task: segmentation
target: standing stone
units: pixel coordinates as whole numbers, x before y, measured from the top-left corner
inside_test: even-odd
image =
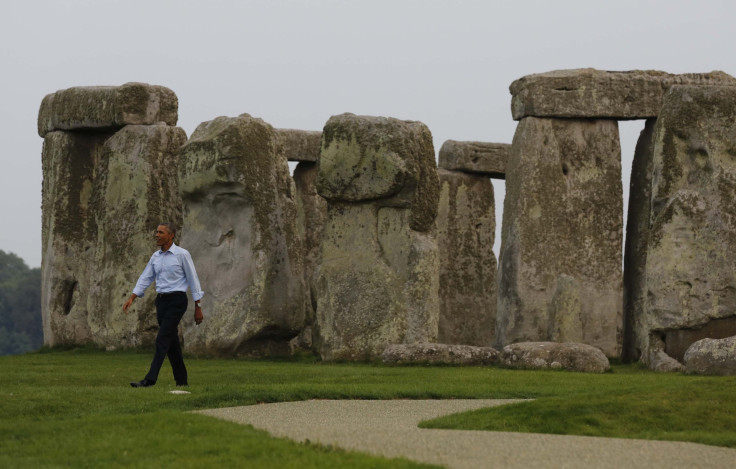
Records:
[[[271,126],[260,119],[244,114],[236,118],[222,117],[200,124],[184,147],[180,164],[180,184],[184,206],[184,217],[181,244],[192,253],[205,293],[205,311],[209,311],[207,319],[201,326],[187,325],[184,332],[186,350],[221,354],[256,354],[287,353],[288,341],[303,328],[306,296],[304,287],[302,247],[297,228],[296,190],[288,169],[286,158],[279,151],[277,134]]]
[[[175,124],[177,117],[177,96],[167,88],[139,83],[131,83],[118,87],[78,87],[59,91],[45,97],[40,108],[38,122],[39,135],[44,136],[42,202],[42,309],[45,343],[51,346],[89,343],[110,347],[150,344],[155,334],[155,311],[151,299],[145,298],[127,317],[122,312],[122,305],[155,246],[151,233],[162,217],[174,222],[180,219],[180,203],[178,194],[176,154],[185,137],[183,130],[165,124]],[[156,123],[161,125],[127,125]]]
[[[577,120],[543,119],[531,117],[520,121],[513,142],[506,173],[506,190],[500,261],[496,342],[498,347],[514,342],[551,340],[550,334],[558,341],[582,336],[582,342],[600,348],[608,356],[618,356],[621,349],[622,307],[621,277],[622,197],[619,137],[617,122],[609,120]]]
[[[314,291],[315,280],[314,276],[317,264],[324,227],[327,214],[327,201],[318,194],[316,189],[317,163],[321,147],[321,131],[306,131],[287,129],[277,129],[281,152],[287,160],[299,162],[294,170],[293,175],[296,191],[297,225],[298,235],[302,242],[304,263],[304,282],[307,298],[305,314],[305,327],[297,337],[292,340],[292,347],[297,350],[311,350],[313,342],[313,327],[315,320],[316,297]]]
[[[497,295],[496,280],[497,263],[493,249],[495,233],[495,208],[493,188],[489,177],[439,169],[440,193],[437,221],[437,236],[440,258],[439,296],[440,308],[438,339],[439,343],[485,346],[492,344],[495,331]]]
[[[736,78],[720,71],[676,75],[658,71],[647,70],[621,71],[610,72],[590,68],[584,69],[561,70],[525,76],[513,82],[510,87],[512,98],[512,116],[516,121],[528,116],[543,117],[615,119],[619,120],[655,118],[659,113],[665,93],[671,86],[680,84],[703,85],[736,85]]]
[[[324,128],[317,180],[318,193],[328,200],[328,210],[316,282],[318,342],[317,346],[324,359],[357,359],[379,356],[388,344],[434,342],[437,335],[439,261],[434,233],[438,198],[438,181],[431,135],[426,126],[418,122],[345,114],[331,117]]]
[[[636,145],[631,172],[624,258],[623,296],[624,300],[624,331],[622,357],[626,362],[637,361],[641,358],[640,339],[636,338],[637,331],[642,331],[646,298],[646,264],[651,206],[651,179],[656,119],[648,119]]]
[[[93,133],[55,131],[45,134],[42,157],[43,176],[42,193],[42,314],[45,344],[50,346],[92,343],[94,339],[88,321],[87,302],[92,269],[92,255],[98,235],[98,227],[93,208],[93,199],[96,177],[102,156],[104,143],[110,137],[111,133]]]
[[[155,292],[152,286],[127,315],[121,313],[121,305],[129,295],[141,272],[155,249],[153,234],[158,223],[167,221],[180,228],[182,220],[181,205],[178,184],[178,152],[186,140],[186,134],[181,128],[164,125],[129,125],[117,132],[104,143],[102,163],[97,176],[94,208],[98,229],[92,266],[94,274],[90,279],[88,307],[88,321],[96,343],[108,347],[129,347],[153,343],[158,329],[155,313]]]
[[[643,362],[652,365],[651,356],[663,347],[666,354],[682,362],[687,346],[703,337],[702,331],[708,331],[706,336],[716,339],[734,335],[736,320],[736,206],[733,202],[736,198],[736,133],[733,128],[736,117],[736,86],[674,86],[667,94],[657,122],[653,147],[651,217],[649,227],[644,285],[635,285],[638,290],[646,289],[645,304],[639,319],[634,323],[633,340]]]

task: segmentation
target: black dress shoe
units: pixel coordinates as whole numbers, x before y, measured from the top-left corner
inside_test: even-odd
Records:
[[[130,385],[135,388],[144,387],[149,387],[155,385],[155,382],[147,379],[144,379],[138,382],[131,382]]]
[[[188,387],[188,383],[186,382],[182,382],[184,383],[177,382],[176,385],[176,387]]]

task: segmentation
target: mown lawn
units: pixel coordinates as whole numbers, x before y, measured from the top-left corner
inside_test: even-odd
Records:
[[[736,447],[736,377],[700,377],[650,373],[635,365],[613,366],[613,372],[599,375],[558,372],[517,371],[477,367],[386,366],[374,364],[324,364],[308,359],[287,361],[187,358],[190,377],[189,395],[168,394],[175,387],[168,364],[164,365],[159,383],[151,389],[132,389],[127,382],[141,379],[151,359],[150,352],[106,352],[78,349],[0,358],[0,467],[315,467],[428,467],[401,460],[388,460],[334,449],[271,438],[262,431],[204,416],[188,414],[187,410],[317,398],[344,399],[451,398],[537,398],[532,402],[466,413],[429,422],[424,426],[680,440]]]

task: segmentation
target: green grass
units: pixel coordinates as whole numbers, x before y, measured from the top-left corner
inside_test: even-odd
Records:
[[[385,366],[374,364],[325,364],[306,359],[291,361],[187,358],[192,394],[181,396],[167,394],[175,386],[167,363],[157,385],[149,389],[132,389],[127,382],[141,379],[151,359],[150,352],[107,352],[78,349],[0,358],[0,467],[201,467],[206,465],[237,467],[428,467],[401,460],[388,460],[331,448],[271,438],[264,432],[249,427],[184,412],[189,410],[315,398],[348,399],[445,398],[537,398],[532,402],[472,412],[424,423],[430,427],[461,428],[678,440],[736,447],[736,377],[697,377],[672,374],[655,374],[634,366],[614,366],[612,373],[597,375],[560,372],[518,371],[478,367]]]

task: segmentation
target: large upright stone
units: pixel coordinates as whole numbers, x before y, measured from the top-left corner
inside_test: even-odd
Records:
[[[443,144],[439,152],[439,159],[438,166],[443,169],[486,175],[491,178],[500,179],[505,179],[506,163],[510,150],[511,144],[479,142],[466,142],[447,140]]]
[[[135,346],[152,343],[155,336],[156,324],[153,295],[147,295],[128,316],[121,313],[121,306],[155,247],[152,234],[157,224],[163,220],[179,222],[181,218],[181,204],[178,192],[177,153],[186,138],[183,129],[164,125],[150,126],[127,126],[115,133],[57,131],[48,133],[44,143],[43,226],[44,250],[42,272],[42,309],[45,327],[45,340],[48,345],[91,343],[104,347]]]
[[[98,227],[94,209],[94,199],[96,179],[102,157],[104,144],[111,133],[49,132],[44,139],[42,158],[43,177],[42,194],[42,283],[41,302],[45,344],[49,346],[90,343],[94,340],[88,321],[87,303],[93,265],[92,261],[98,234]]]
[[[495,233],[495,208],[493,187],[489,177],[439,169],[440,193],[437,221],[437,235],[440,257],[439,299],[440,309],[438,339],[439,343],[490,346],[493,342],[495,330],[497,294],[496,277],[497,264],[493,249]]]
[[[657,122],[653,145],[651,211],[647,241],[646,269],[642,285],[635,285],[638,290],[646,289],[643,310],[635,317],[632,344],[643,362],[651,364],[651,356],[662,350],[682,362],[686,348],[695,341],[704,337],[723,338],[736,333],[736,215],[736,163],[733,158],[736,153],[736,86],[674,86],[667,94]]]
[[[38,119],[38,132],[41,137],[54,130],[105,129],[114,129],[129,125],[147,125],[163,122],[169,125],[176,125],[178,114],[178,101],[174,92],[165,87],[140,83],[127,83],[121,86],[73,87],[47,95],[42,102]]]
[[[279,152],[277,134],[271,126],[260,119],[244,114],[236,118],[222,117],[200,124],[182,150],[180,184],[184,206],[184,217],[181,243],[193,256],[205,294],[205,311],[209,312],[207,320],[198,327],[192,324],[185,327],[185,349],[192,351],[226,354],[277,353],[287,350],[289,340],[303,328],[306,300],[303,275],[303,254],[297,228],[296,192],[284,155]]]
[[[98,230],[92,266],[94,274],[90,277],[88,308],[88,321],[96,344],[108,347],[129,347],[153,343],[158,329],[155,312],[155,292],[153,286],[127,315],[121,313],[121,305],[129,295],[138,277],[156,248],[153,235],[159,222],[169,222],[181,227],[182,214],[178,183],[178,159],[180,148],[186,141],[186,134],[181,128],[164,125],[130,125],[123,128],[107,140],[103,148],[103,164],[96,178],[95,213]]]
[[[437,336],[439,263],[434,228],[438,197],[438,182],[431,134],[425,125],[418,122],[344,114],[330,118],[324,128],[317,180],[318,193],[328,200],[328,213],[321,249],[316,285],[317,305],[318,349],[324,359],[356,359],[379,356],[388,344],[434,342]]]
[[[617,122],[608,120],[597,121],[530,118],[522,119],[518,125],[507,166],[502,243],[499,262],[499,294],[496,336],[498,346],[523,341],[581,342],[598,347],[608,356],[618,356],[621,349],[622,307],[621,277],[622,197],[620,151]]]
[[[525,76],[513,82],[510,87],[512,98],[512,115],[515,121],[529,116],[544,117],[615,119],[621,120],[654,118],[658,115],[666,92],[671,86],[679,84],[716,85],[736,85],[736,78],[720,71],[676,75],[659,71],[639,70],[620,72],[603,71],[590,68],[584,69],[561,70]]]

